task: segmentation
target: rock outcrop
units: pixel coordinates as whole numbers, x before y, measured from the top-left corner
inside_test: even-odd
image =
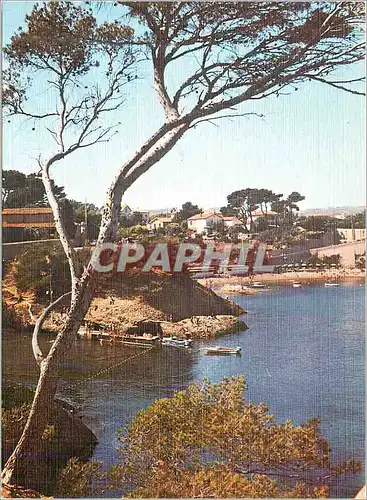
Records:
[[[70,458],[77,457],[83,460],[87,460],[92,456],[93,450],[98,441],[94,434],[76,414],[75,409],[64,401],[56,400],[54,406],[53,424],[49,429],[35,460],[32,466],[33,473],[31,477],[27,477],[27,483],[28,487],[49,495],[54,487],[58,471],[65,465]],[[19,439],[30,407],[20,405],[30,405],[34,393],[21,386],[8,384],[2,391],[4,395],[3,400],[2,464],[4,464],[10,455]],[[6,413],[12,411],[18,407],[19,411],[15,413]],[[17,483],[22,484],[22,477]]]
[[[122,332],[141,333],[139,325],[141,321],[151,321],[161,323],[164,335],[174,335],[180,337],[190,334],[194,338],[210,338],[222,333],[227,333],[246,329],[246,325],[237,318],[246,312],[239,305],[221,296],[184,274],[174,275],[156,272],[154,273],[142,273],[131,276],[116,276],[101,282],[97,288],[96,295],[85,318],[89,322],[104,327],[116,329]],[[7,286],[7,300],[14,314],[19,316],[24,326],[31,327],[35,320],[45,307],[37,303],[30,296],[23,300],[16,296],[16,291]],[[64,323],[66,314],[66,306],[53,310],[44,324],[44,330],[59,331]]]
[[[203,339],[214,338],[219,335],[247,330],[247,325],[235,316],[231,315],[218,315],[214,316],[192,316],[194,317],[184,319],[178,322],[162,322],[161,324],[164,336],[175,336],[179,338],[185,338],[189,336],[194,339]]]

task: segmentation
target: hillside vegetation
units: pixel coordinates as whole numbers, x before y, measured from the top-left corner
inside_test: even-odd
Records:
[[[101,278],[97,286],[96,295],[86,316],[86,320],[104,326],[113,326],[123,330],[142,320],[152,320],[170,323],[164,327],[165,333],[179,335],[190,331],[187,319],[197,318],[191,329],[195,326],[195,331],[200,331],[198,337],[208,337],[238,328],[245,329],[245,325],[236,318],[246,312],[234,303],[219,296],[184,273],[174,275],[156,271],[151,273],[132,273]],[[30,327],[41,312],[49,299],[47,294],[41,303],[39,293],[30,286],[27,291],[20,290],[18,285],[20,265],[18,261],[8,266],[3,285],[3,297],[10,317],[16,318],[17,324],[13,326],[19,329],[19,322],[24,327]],[[51,313],[44,325],[45,329],[56,331],[62,326],[66,310],[65,304]],[[33,270],[32,279],[37,283],[34,279],[37,270]],[[218,316],[217,321],[213,322],[213,318]],[[46,286],[42,280],[42,287]]]

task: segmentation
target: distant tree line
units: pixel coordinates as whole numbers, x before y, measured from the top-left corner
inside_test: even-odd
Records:
[[[336,229],[354,228],[360,229],[365,227],[365,211],[349,215],[343,219],[329,216],[295,216],[299,210],[299,205],[306,197],[295,191],[286,196],[264,188],[246,188],[232,192],[227,197],[227,204],[219,210],[223,216],[236,216],[240,222],[239,226],[227,227],[221,220],[212,224],[212,235],[222,241],[237,241],[241,233],[260,233],[265,242],[279,246],[290,246],[304,239],[313,238],[330,231],[334,232],[336,243],[338,238]],[[189,237],[187,221],[190,217],[205,212],[199,205],[186,201],[173,215],[172,222],[163,228],[158,228],[149,238],[146,222],[141,212],[135,211],[128,215],[121,211],[119,217],[119,229],[118,238],[129,238],[147,240],[165,237],[183,241]],[[4,170],[2,176],[2,208],[20,208],[47,207],[48,203],[41,178],[35,173],[27,174],[14,170]],[[78,224],[86,222],[87,239],[91,241],[97,239],[101,218],[100,210],[96,205],[67,198],[63,187],[54,184],[55,193],[63,209],[62,213],[69,237],[74,238]],[[39,229],[19,228],[3,228],[3,241],[8,242],[56,238],[56,230],[52,228]]]
[[[278,194],[268,189],[247,188],[239,190],[233,192],[227,196],[227,205],[221,208],[221,213],[225,216],[236,216],[241,222],[245,230],[249,233],[255,231],[254,212],[259,211],[262,215],[260,223],[262,231],[269,228],[268,215],[270,211],[276,213],[275,222],[275,228],[282,224],[292,224],[294,219],[294,213],[299,211],[298,203],[306,198],[297,192],[292,192],[287,198],[283,198],[283,194]],[[256,226],[259,226],[259,221],[257,220]]]
[[[2,205],[3,209],[10,208],[30,208],[45,207],[49,206],[43,183],[41,178],[37,173],[25,174],[16,170],[3,170],[2,175]],[[74,238],[76,232],[77,224],[86,223],[87,239],[92,240],[97,239],[101,218],[100,209],[95,204],[68,199],[62,186],[58,186],[52,181],[54,191],[56,196],[62,207],[62,215],[67,232],[69,238]],[[3,242],[11,242],[33,240],[38,240],[50,238],[57,238],[57,234],[56,229],[52,228],[33,229],[27,228],[3,228]],[[120,214],[120,227],[129,227],[142,223],[142,214],[135,212],[128,218]]]
[[[2,175],[2,208],[27,208],[44,207],[48,206],[47,198],[42,180],[37,173],[25,174],[16,170],[3,170]],[[3,242],[21,241],[42,239],[56,237],[56,231],[52,229],[3,228]],[[74,212],[71,202],[67,199],[63,187],[59,187],[53,181],[53,188],[56,196],[62,208],[61,214],[64,220],[69,237],[72,237],[75,230],[74,221]]]

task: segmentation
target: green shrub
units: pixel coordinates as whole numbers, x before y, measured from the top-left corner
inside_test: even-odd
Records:
[[[69,267],[65,256],[62,250],[57,247],[37,246],[28,249],[18,258],[14,275],[15,283],[17,287],[22,293],[30,290],[34,291],[39,302],[49,301],[51,289],[55,298],[60,295],[70,290],[71,284]]]
[[[56,494],[57,497],[68,497],[74,498],[90,496],[90,495],[95,489],[92,490],[92,483],[103,479],[103,474],[101,470],[101,462],[84,462],[76,458],[71,458],[59,474],[58,478]]]
[[[24,403],[19,406],[15,406],[9,409],[2,411],[2,432],[3,440],[14,443],[20,438],[30,410],[30,404]]]

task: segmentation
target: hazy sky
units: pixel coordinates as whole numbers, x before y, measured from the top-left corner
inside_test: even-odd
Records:
[[[293,191],[298,191],[307,197],[300,208],[352,205],[365,205],[364,98],[317,83],[300,84],[298,91],[290,90],[290,95],[270,98],[245,104],[240,111],[263,113],[265,118],[238,118],[234,121],[220,120],[217,127],[206,123],[189,132],[168,155],[135,183],[126,193],[124,201],[135,209],[146,209],[176,207],[189,200],[205,208],[224,206],[228,194],[235,190],[248,187],[267,188],[286,195]],[[68,196],[81,201],[85,199],[98,205],[103,203],[105,192],[117,170],[163,122],[163,114],[157,102],[152,85],[151,74],[146,74],[147,78],[131,86],[126,97],[128,104],[120,109],[114,121],[121,121],[120,133],[111,142],[84,149],[53,167],[52,173],[57,183],[64,186]],[[36,158],[49,143],[43,123],[22,122],[16,119],[4,124],[4,140],[3,168],[20,170],[28,174],[37,170]],[[4,43],[22,25],[25,13],[31,9],[33,2],[5,1],[3,8]],[[348,70],[352,76],[362,76],[363,65]],[[40,88],[36,102],[44,102],[45,92]]]

